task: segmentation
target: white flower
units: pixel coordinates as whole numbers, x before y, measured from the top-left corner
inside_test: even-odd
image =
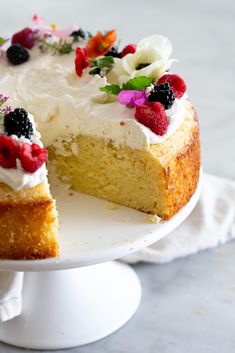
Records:
[[[128,54],[121,59],[115,58],[115,64],[111,71],[107,75],[108,82],[111,83],[122,84],[126,82],[130,79],[137,76],[146,76],[152,78],[152,80],[156,80],[162,76],[171,65],[174,60],[169,58],[172,52],[172,46],[170,42],[166,37],[159,35],[153,35],[143,39],[138,43],[136,52],[133,54]],[[147,65],[142,68],[137,68],[141,65]]]

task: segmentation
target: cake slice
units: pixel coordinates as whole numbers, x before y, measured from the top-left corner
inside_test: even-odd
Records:
[[[36,131],[33,119],[24,109],[17,108],[12,112],[9,107],[3,107],[0,113],[1,118],[0,121],[0,258],[5,259],[41,259],[58,255],[57,228],[58,230],[57,215],[54,201],[50,193],[45,163],[47,158],[47,150],[44,149],[40,140],[40,134]],[[1,95],[0,102],[3,104],[7,98]]]
[[[151,144],[149,150],[142,150],[134,149],[124,145],[118,146],[111,139],[107,140],[91,136],[77,135],[70,143],[62,142],[62,148],[49,147],[49,158],[56,167],[58,175],[66,182],[70,184],[73,189],[145,212],[158,215],[164,220],[168,220],[188,202],[196,189],[199,178],[200,166],[200,146],[198,120],[195,112],[190,102],[185,100],[185,116],[182,124],[171,136],[160,144]]]

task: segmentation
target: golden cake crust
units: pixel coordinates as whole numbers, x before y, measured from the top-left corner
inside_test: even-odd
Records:
[[[168,165],[164,169],[164,174],[163,176],[165,180],[168,206],[168,211],[162,214],[161,216],[164,220],[168,220],[175,214],[184,206],[185,206],[192,196],[196,190],[200,175],[200,139],[197,115],[194,110],[195,120],[197,123],[193,130],[191,140],[179,151],[175,157],[168,161]]]
[[[54,202],[49,193],[49,188],[47,183],[43,183],[31,188],[18,191],[13,190],[4,184],[0,184],[0,258],[5,259],[39,259],[56,256],[58,255],[57,228],[57,215]]]

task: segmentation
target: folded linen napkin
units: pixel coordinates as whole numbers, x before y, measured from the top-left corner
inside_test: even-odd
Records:
[[[130,263],[135,263],[141,261],[156,263],[165,263],[173,260],[177,258],[197,253],[198,251],[211,248],[235,238],[235,182],[226,179],[204,174],[203,179],[202,193],[197,205],[185,222],[169,235],[151,246],[147,248],[125,257],[121,260]],[[20,314],[21,310],[22,291],[23,281],[23,272],[17,272],[13,273],[5,272],[0,273],[0,321],[6,321]]]
[[[133,264],[141,261],[153,263],[166,263],[178,258],[197,253],[199,251],[215,247],[220,244],[223,244],[230,240],[235,238],[235,182],[224,178],[212,176],[208,174],[203,174],[202,189],[199,201],[191,214],[180,226],[167,236],[147,248],[122,258],[122,261]]]
[[[20,314],[22,309],[22,299],[23,277],[23,272],[0,272],[0,323],[11,319]]]

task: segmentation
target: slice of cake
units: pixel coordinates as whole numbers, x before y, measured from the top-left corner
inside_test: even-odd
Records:
[[[40,134],[36,131],[33,117],[20,107],[13,110],[9,107],[2,107],[7,98],[0,94],[0,102],[2,106],[0,110],[0,258],[13,259],[36,259],[45,258],[58,255],[57,229],[57,215],[55,207],[55,203],[51,196],[47,179],[47,172],[45,164],[47,157],[47,150],[43,148],[40,138]]]
[[[93,35],[87,33],[80,28],[68,28],[64,30],[48,26],[37,16],[33,18],[36,25],[32,28],[25,28],[13,35],[5,57],[0,62],[0,86],[10,95],[14,105],[22,106],[34,116],[44,144],[49,149],[49,163],[55,165],[58,174],[62,180],[76,190],[149,213],[156,214],[165,220],[169,219],[189,201],[197,186],[200,168],[200,149],[198,119],[192,105],[188,99],[185,82],[179,75],[169,72],[173,59],[171,59],[172,46],[168,39],[160,35],[154,35],[143,39],[137,44],[129,44],[120,51],[116,43],[117,35],[115,30]]]

